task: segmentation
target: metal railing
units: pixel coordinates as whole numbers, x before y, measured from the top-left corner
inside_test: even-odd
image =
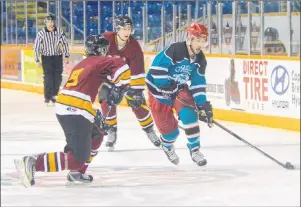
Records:
[[[65,30],[71,46],[83,44],[87,35],[100,33],[113,30],[114,17],[121,14],[130,16],[133,20],[135,28],[134,37],[139,40],[145,51],[159,51],[176,41],[184,41],[186,36],[185,29],[188,24],[194,21],[207,25],[209,29],[208,47],[203,50],[208,53],[229,54],[268,55],[300,56],[300,0],[275,0],[271,1],[265,0],[233,0],[213,0],[159,1],[152,0],[136,1],[88,0],[84,1],[76,0],[71,1],[67,0],[55,1],[46,0],[40,1],[30,0],[26,1],[16,0],[1,0],[1,44],[23,44],[27,45],[32,44],[38,31],[44,27],[43,18],[47,12],[54,14],[56,18],[56,24]]]

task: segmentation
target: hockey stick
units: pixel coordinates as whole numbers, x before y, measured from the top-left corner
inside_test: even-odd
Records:
[[[219,123],[217,121],[213,120],[213,123],[218,126],[222,129],[230,134],[239,140],[243,142],[252,148],[256,150],[262,154],[278,164],[279,165],[287,169],[294,169],[294,167],[290,162],[286,162],[285,164],[279,161],[263,151],[258,148],[245,140],[241,137],[236,134]]]
[[[144,109],[149,111],[150,110],[148,106],[145,104],[141,104],[140,107]],[[126,99],[130,100],[131,101],[135,99],[129,96],[125,95]]]
[[[107,117],[108,117],[109,114],[112,108],[112,106],[109,106],[108,112],[107,112],[106,116],[103,117],[103,122],[105,122]]]
[[[105,124],[106,119],[108,116],[112,108],[112,106],[109,106],[108,112],[107,112],[106,116],[102,116],[102,118],[101,122]],[[94,124],[99,131],[102,132],[104,132],[98,127],[100,126],[96,126],[98,125],[94,122]]]
[[[286,162],[285,164],[279,161],[273,157],[263,151],[250,143],[230,130],[225,127],[218,122],[214,120],[213,119],[213,123],[219,127],[233,136],[242,142],[246,144],[250,147],[256,150],[279,165],[285,168],[290,170],[294,169],[294,167],[290,162]],[[197,113],[199,113],[196,109],[196,108],[187,103],[183,101],[177,97],[176,99],[181,103],[184,105],[194,109]]]

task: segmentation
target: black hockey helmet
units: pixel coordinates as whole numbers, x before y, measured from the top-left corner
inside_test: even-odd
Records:
[[[134,28],[133,23],[130,17],[126,16],[117,16],[116,18],[115,16],[114,23],[114,27],[116,32],[118,32],[121,26],[122,27],[130,27],[132,29],[132,33],[134,32]]]
[[[89,35],[85,43],[85,50],[87,55],[90,56],[106,56],[108,50],[109,42],[104,36],[100,35]]]

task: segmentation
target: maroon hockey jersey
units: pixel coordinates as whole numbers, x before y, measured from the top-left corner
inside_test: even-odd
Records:
[[[103,82],[107,82],[108,80],[118,86],[129,84],[130,76],[130,71],[128,65],[120,58],[112,58],[100,56],[90,56],[85,59],[79,63],[73,68],[71,72],[68,80],[60,93],[57,98],[56,107],[56,113],[62,115],[81,115],[93,122],[96,112],[93,106],[93,102],[94,102],[100,86]]]
[[[131,77],[130,84],[131,88],[139,90],[144,90],[145,88],[145,77],[144,58],[142,50],[138,41],[131,37],[129,38],[128,42],[125,47],[120,50],[118,49],[117,40],[117,33],[113,32],[106,32],[105,34],[104,32],[104,37],[108,39],[110,43],[109,49],[107,55],[113,57],[120,57],[124,59],[129,66],[131,71]]]

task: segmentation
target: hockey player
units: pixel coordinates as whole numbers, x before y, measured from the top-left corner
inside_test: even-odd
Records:
[[[26,156],[21,159],[16,159],[15,164],[17,169],[20,173],[23,184],[27,187],[35,184],[34,175],[35,171],[40,172],[56,172],[64,170],[70,170],[67,177],[69,181],[88,182],[92,182],[93,176],[84,174],[87,165],[97,153],[97,150],[101,144],[103,139],[103,132],[101,124],[102,117],[99,111],[95,110],[93,106],[100,85],[109,79],[112,84],[121,85],[128,84],[130,79],[130,71],[128,65],[120,58],[114,58],[104,57],[107,52],[109,41],[100,35],[89,35],[85,44],[85,49],[88,57],[76,65],[71,72],[68,80],[59,94],[55,105],[57,118],[65,134],[67,144],[63,152],[57,152],[43,153],[32,156]],[[115,104],[121,101],[120,97]]]
[[[129,90],[126,97],[131,98],[127,100],[128,104],[132,109],[138,120],[142,128],[146,133],[147,136],[150,140],[155,146],[160,146],[160,139],[156,134],[153,129],[153,119],[150,111],[145,108],[140,108],[140,103],[145,103],[145,98],[143,94],[145,87],[145,77],[144,60],[143,53],[139,44],[131,35],[134,32],[132,20],[126,16],[119,16],[115,18],[114,24],[115,32],[107,32],[103,35],[109,40],[110,44],[107,56],[120,57],[124,59],[129,66],[131,71],[130,89]],[[106,145],[109,149],[109,151],[113,151],[117,138],[117,119],[116,106],[111,106],[111,109],[107,118],[106,119],[106,123],[111,127],[108,131],[108,136]],[[104,101],[101,105],[103,113],[107,114],[109,107],[108,103]]]
[[[213,114],[211,105],[206,96],[206,84],[205,71],[207,63],[204,55],[201,49],[206,43],[208,34],[207,29],[204,25],[193,23],[187,27],[187,34],[186,41],[171,44],[170,46],[159,53],[155,58],[146,77],[146,82],[149,92],[149,98],[150,108],[153,115],[156,126],[161,134],[160,138],[162,143],[162,148],[170,161],[175,164],[179,164],[179,158],[175,152],[173,143],[175,142],[179,134],[178,123],[177,119],[173,115],[173,108],[175,109],[179,118],[182,122],[188,142],[188,146],[192,160],[200,166],[204,166],[207,162],[203,155],[199,150],[200,146],[200,132],[198,120],[207,122],[209,127],[211,127]],[[192,82],[188,87],[188,81]]]

